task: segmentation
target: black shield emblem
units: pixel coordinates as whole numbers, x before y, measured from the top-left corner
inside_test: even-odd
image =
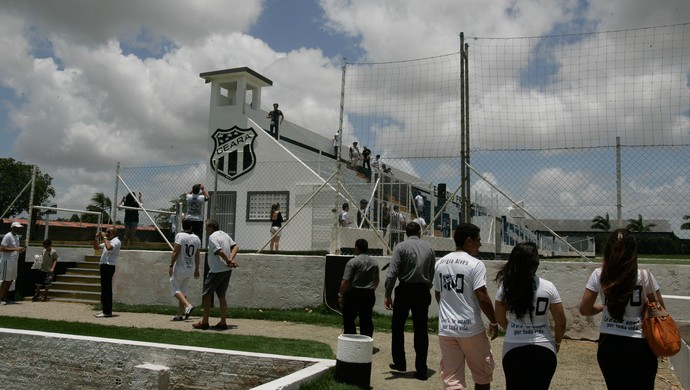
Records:
[[[213,133],[212,138],[214,141],[214,150],[211,156],[210,161],[212,168],[220,175],[232,181],[247,173],[253,169],[256,164],[256,158],[254,150],[254,144],[257,134],[253,128],[244,129],[234,126],[229,129],[218,129]]]

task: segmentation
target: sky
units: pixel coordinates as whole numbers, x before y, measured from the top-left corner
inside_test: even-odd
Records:
[[[247,66],[273,80],[273,86],[263,90],[262,103],[279,101],[287,119],[329,137],[338,126],[341,68],[344,58],[351,62],[387,62],[447,55],[459,51],[458,33],[463,32],[467,37],[508,38],[623,30],[690,22],[690,4],[685,0],[593,0],[514,0],[508,1],[458,0],[162,0],[103,2],[84,0],[46,1],[4,0],[0,5],[0,128],[0,155],[38,166],[53,178],[59,207],[83,209],[94,192],[112,192],[115,165],[140,166],[181,164],[206,160],[209,88],[198,75],[208,71]]]

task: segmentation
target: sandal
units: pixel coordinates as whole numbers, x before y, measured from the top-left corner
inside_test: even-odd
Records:
[[[195,329],[206,330],[210,328],[209,324],[207,323],[197,322],[199,323],[195,323],[191,326]]]

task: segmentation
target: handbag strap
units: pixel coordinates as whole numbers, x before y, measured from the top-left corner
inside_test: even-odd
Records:
[[[652,291],[651,292],[654,297],[654,301],[652,302],[659,302],[659,299],[657,295],[656,291],[651,284],[651,280],[650,273],[649,271],[645,269],[641,269],[641,275],[643,291],[644,299],[647,304],[649,302],[648,298],[647,281],[649,281],[649,285]]]

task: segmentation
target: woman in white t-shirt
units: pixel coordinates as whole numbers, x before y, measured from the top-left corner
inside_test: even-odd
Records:
[[[644,303],[642,280],[638,267],[636,242],[633,234],[628,229],[618,229],[609,236],[603,257],[602,267],[595,269],[588,280],[580,305],[580,314],[587,316],[603,313],[601,321],[597,355],[597,359],[608,389],[653,389],[659,361],[647,344],[641,329]],[[656,291],[661,305],[665,307],[658,284],[651,272],[645,288],[649,291]],[[602,304],[595,304],[598,294],[602,294]]]
[[[560,296],[553,283],[535,275],[539,262],[539,256],[536,244],[532,242],[521,242],[514,247],[507,262],[497,273],[496,280],[499,284],[495,302],[496,321],[506,330],[503,347],[503,356],[502,363],[506,380],[506,389],[548,389],[557,365],[557,355],[565,330],[566,318]],[[550,311],[555,324],[555,335],[553,335],[547,318]]]

